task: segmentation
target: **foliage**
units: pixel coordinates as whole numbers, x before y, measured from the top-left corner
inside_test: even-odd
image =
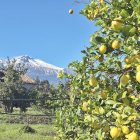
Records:
[[[62,106],[64,104],[61,102],[61,98],[62,99],[67,97],[65,93],[66,93],[67,89],[67,86],[63,84],[60,83],[59,85],[55,87],[52,84],[51,86],[47,80],[39,82],[37,86],[32,90],[30,91],[30,95],[32,98],[33,99],[37,100],[32,103],[35,104],[37,109],[42,111],[47,114],[50,113],[54,112],[56,108],[58,108]],[[53,113],[52,115],[54,115]]]
[[[138,140],[138,134],[140,137],[140,76],[139,72],[140,58],[140,4],[139,0],[91,0],[85,7],[81,12],[89,20],[94,22],[96,26],[99,26],[99,30],[94,33],[90,38],[90,44],[92,45],[81,52],[84,54],[82,63],[76,61],[70,64],[70,67],[74,69],[75,73],[74,75],[65,75],[70,81],[70,92],[69,94],[70,100],[69,104],[65,105],[59,113],[57,113],[57,124],[59,128],[60,139],[91,140],[89,139],[102,140],[111,140],[112,138],[118,140],[128,139],[129,140]]]
[[[2,82],[0,82],[0,99],[4,100],[2,102],[3,106],[4,104],[5,112],[12,112],[14,106],[16,107],[20,107],[21,109],[21,111],[25,111],[28,105],[25,101],[24,103],[20,101],[11,101],[14,99],[21,99],[27,98],[28,94],[27,96],[26,90],[23,85],[23,84],[22,80],[21,75],[25,74],[26,70],[24,67],[19,64],[20,65],[15,66],[15,61],[11,61],[8,59],[6,63],[6,66],[1,66],[2,71],[3,69],[4,75],[4,81]]]

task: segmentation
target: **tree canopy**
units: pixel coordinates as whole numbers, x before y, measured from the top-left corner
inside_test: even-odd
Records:
[[[89,41],[91,45],[82,51],[83,55],[82,62],[72,62],[69,66],[74,69],[75,73],[74,75],[64,75],[70,79],[70,91],[69,95],[71,100],[70,99],[69,105],[63,107],[58,116],[57,123],[60,129],[59,128],[60,139],[91,140],[89,139],[102,140],[110,140],[115,139],[122,140],[126,139],[131,140],[139,140],[140,132],[140,0],[92,0],[86,4],[84,9],[79,13],[83,15],[95,25],[99,27],[98,30],[91,35]],[[75,100],[78,96],[79,100]]]

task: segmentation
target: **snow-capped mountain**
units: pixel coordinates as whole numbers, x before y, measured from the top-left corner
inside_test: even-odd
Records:
[[[57,84],[59,80],[57,77],[57,74],[61,71],[65,71],[65,69],[63,68],[58,67],[47,63],[39,59],[35,59],[27,55],[22,55],[24,56],[19,56],[11,59],[15,59],[16,60],[16,64],[20,64],[19,63],[25,66],[25,68],[29,69],[27,71],[27,75],[33,79],[37,79],[38,78],[40,80],[47,80],[51,83],[53,84]]]

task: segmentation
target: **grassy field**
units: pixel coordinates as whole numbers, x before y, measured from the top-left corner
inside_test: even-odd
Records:
[[[36,132],[34,133],[24,133],[22,130],[23,126],[26,126],[23,124],[0,124],[0,140],[54,140],[54,138],[56,135],[54,127],[51,125],[31,125],[29,126],[36,130]]]
[[[34,106],[32,107],[28,107],[26,112],[23,114],[35,114],[33,115],[45,114],[40,110],[39,109],[37,110]],[[13,114],[19,113],[18,114],[20,113],[20,109],[19,108],[15,108],[14,106],[13,111],[14,109]],[[3,112],[5,111],[1,108],[0,109],[0,113]]]
[[[31,107],[26,109],[28,110],[27,111],[22,113],[21,115],[20,110],[19,108],[14,108],[14,111],[12,113],[8,114],[1,114],[2,113],[4,113],[4,110],[1,108],[0,107],[0,123],[15,123],[24,124],[28,122],[31,124],[49,124],[53,121],[55,120],[53,118],[56,116],[52,116],[55,114],[49,114],[52,112],[50,112],[46,114],[45,114],[40,110],[35,109],[37,108]],[[42,115],[44,116],[41,116]]]
[[[20,115],[15,116],[11,115],[13,114],[20,114],[20,112],[19,108],[14,108],[14,111],[10,116],[10,114],[0,114],[0,140],[54,140],[54,137],[56,137],[56,132],[54,126],[48,122],[48,124],[46,123],[46,119],[42,118],[42,119],[38,116],[35,118],[31,117],[27,119],[31,120],[33,120],[28,122],[31,123],[29,122],[33,123],[28,125],[35,130],[35,133],[28,132],[24,133],[26,132],[22,128],[25,126],[27,126],[27,120],[26,116],[24,117],[20,117]],[[42,115],[44,115],[44,113],[32,107],[33,108],[28,108],[27,112],[24,114]],[[3,111],[0,107],[0,112],[2,113]]]

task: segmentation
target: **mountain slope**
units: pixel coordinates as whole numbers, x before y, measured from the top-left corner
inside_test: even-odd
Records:
[[[19,63],[25,66],[25,68],[29,69],[27,71],[27,75],[33,79],[46,80],[47,80],[52,84],[57,84],[59,80],[57,77],[57,75],[60,71],[64,71],[66,69],[58,67],[47,63],[39,59],[35,59],[30,57],[31,56],[26,55],[20,56],[19,56],[11,59],[15,59],[16,60],[16,64],[20,64]]]

